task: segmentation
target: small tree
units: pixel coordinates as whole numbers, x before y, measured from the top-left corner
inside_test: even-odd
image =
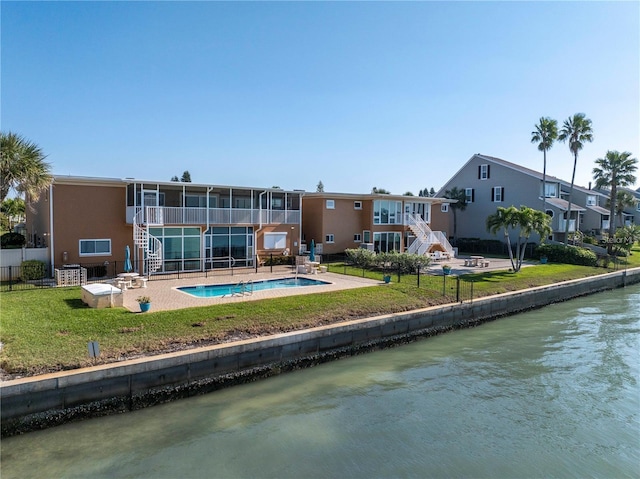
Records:
[[[316,192],[324,192],[324,186],[322,181],[320,180],[317,185]]]
[[[610,190],[610,218],[609,237],[615,236],[615,227],[614,216],[616,212],[617,192],[617,188],[628,186],[634,184],[636,180],[634,173],[637,169],[637,159],[631,157],[631,152],[607,151],[605,157],[596,160],[597,167],[593,168],[593,173],[597,188],[606,188]],[[610,255],[612,250],[612,246],[610,243],[609,248]]]
[[[543,238],[550,234],[552,230],[550,226],[551,218],[543,212],[524,206],[519,209],[512,206],[507,208],[499,207],[494,215],[488,217],[486,222],[487,228],[491,233],[496,234],[499,230],[503,230],[513,270],[517,272],[521,269],[524,258],[527,243],[531,233],[536,232]],[[518,238],[516,246],[516,254],[514,259],[510,236],[510,231],[514,231],[518,233]]]
[[[383,188],[378,188],[374,186],[372,189],[372,194],[391,194],[391,192]]]
[[[455,241],[457,237],[457,211],[465,211],[467,204],[466,197],[466,193],[464,189],[456,187],[454,187],[449,190],[446,190],[443,197],[457,201],[450,204],[453,213],[454,225],[453,236]]]

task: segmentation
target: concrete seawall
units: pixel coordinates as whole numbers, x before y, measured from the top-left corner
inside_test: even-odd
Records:
[[[8,381],[0,385],[2,433],[3,437],[52,426],[79,419],[133,410],[176,399],[204,393],[235,384],[243,383],[350,355],[403,343],[453,329],[471,326],[500,317],[597,292],[640,282],[640,268],[478,299],[470,303],[454,304],[346,322],[340,324],[144,358],[88,368]]]

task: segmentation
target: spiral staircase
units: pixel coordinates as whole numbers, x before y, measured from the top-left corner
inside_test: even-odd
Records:
[[[144,251],[144,274],[151,274],[159,270],[162,266],[163,261],[162,244],[157,238],[149,234],[148,229],[148,225],[163,225],[161,216],[159,217],[158,213],[154,214],[151,207],[146,207],[139,210],[134,217],[133,226],[134,244]]]

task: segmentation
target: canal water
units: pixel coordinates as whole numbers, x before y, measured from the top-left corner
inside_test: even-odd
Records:
[[[1,440],[2,478],[426,478],[587,478],[640,478],[640,285],[578,299],[391,349],[363,355],[193,398],[135,412],[82,422]]]

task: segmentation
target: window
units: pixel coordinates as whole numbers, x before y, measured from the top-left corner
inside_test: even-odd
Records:
[[[80,256],[92,256],[111,255],[111,239],[80,239],[79,242],[79,246]]]
[[[354,201],[354,209],[359,210],[363,209],[362,208],[362,202],[360,201]]]
[[[596,206],[596,196],[594,195],[587,195],[586,205],[589,206]]]
[[[361,242],[361,234],[354,234],[354,242]]]
[[[636,209],[638,210],[636,211],[640,211],[640,202],[638,202],[637,205]]]
[[[184,199],[184,203],[185,207],[207,207],[207,200],[206,196],[200,195],[191,195],[187,194]]]
[[[326,200],[326,208],[329,209],[335,209],[335,200]]]
[[[495,187],[493,188],[492,189],[492,201],[495,202],[503,202],[504,200],[504,187]]]
[[[553,183],[549,184],[550,183],[546,183],[545,186],[545,196],[548,197],[557,197],[557,184]]]
[[[374,200],[374,224],[402,224],[402,201],[384,200]]]
[[[447,213],[449,210],[449,204],[447,203],[443,203],[445,204],[441,204],[441,212],[443,213]]]
[[[550,218],[553,218],[554,216],[554,211],[552,210],[547,209],[545,212]]]
[[[473,203],[475,198],[475,193],[473,188],[465,188],[466,203]]]
[[[490,165],[486,164],[482,164],[484,165],[479,165],[478,170],[478,179],[485,180],[490,178]]]
[[[334,234],[327,234],[325,237],[325,242],[328,243],[334,243]]]
[[[398,232],[376,232],[373,234],[374,238],[374,251],[379,252],[388,252],[395,251],[399,252],[401,244],[401,234]]]
[[[363,233],[364,243],[371,243],[371,231],[365,230]]]
[[[264,233],[264,249],[285,249],[287,246],[287,233]]]

